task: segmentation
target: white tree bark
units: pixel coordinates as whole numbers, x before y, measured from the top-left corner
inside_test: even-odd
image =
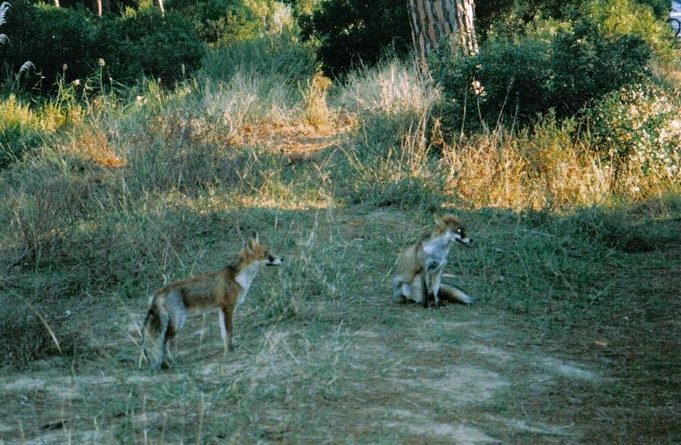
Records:
[[[164,3],[163,0],[154,0],[154,4],[160,9],[162,15],[166,14],[165,13]]]
[[[454,51],[459,50],[468,55],[478,53],[478,47],[474,27],[474,0],[407,0],[411,17],[412,36],[422,67],[427,70],[427,57],[430,52],[437,49],[444,41],[448,41]]]

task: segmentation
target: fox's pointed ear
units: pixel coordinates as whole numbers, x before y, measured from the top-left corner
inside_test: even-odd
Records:
[[[257,244],[257,240],[253,238],[250,238],[247,243],[246,246],[246,247],[249,251],[253,251],[255,247]]]
[[[240,229],[239,225],[239,221],[237,219],[237,221],[234,227],[235,227],[237,233],[244,246],[246,246],[247,242]]]

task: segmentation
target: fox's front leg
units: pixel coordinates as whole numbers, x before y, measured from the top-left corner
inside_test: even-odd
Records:
[[[424,309],[429,307],[429,302],[431,298],[431,283],[430,281],[431,277],[429,272],[424,271],[421,275],[422,285],[423,305]]]
[[[220,325],[221,335],[223,342],[224,351],[225,355],[228,351],[234,350],[232,341],[233,333],[233,308],[224,307],[219,311]]]
[[[441,284],[441,271],[437,271],[437,272],[433,274],[433,277],[431,281],[432,285],[432,294],[434,302],[436,307],[440,305],[440,299],[439,295]]]

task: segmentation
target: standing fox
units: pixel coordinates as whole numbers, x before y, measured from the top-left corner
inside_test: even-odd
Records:
[[[235,310],[244,300],[251,284],[262,265],[276,266],[282,264],[282,259],[271,254],[265,246],[260,243],[257,237],[249,239],[234,263],[221,270],[175,282],[165,286],[155,292],[144,324],[144,354],[152,369],[158,370],[161,366],[168,367],[172,360],[169,343],[174,338],[185,322],[189,311],[197,309],[219,308],[219,313],[221,334],[226,352],[233,349],[232,339],[233,333],[233,315]]]
[[[429,302],[433,300],[435,307],[439,305],[441,299],[468,304],[474,299],[459,289],[441,284],[441,278],[447,259],[451,241],[467,245],[473,241],[466,236],[464,228],[456,217],[452,215],[436,216],[436,224],[432,232],[423,236],[420,241],[401,252],[396,263],[396,273],[392,281],[393,293],[393,301],[399,302],[405,299],[421,303],[425,307],[429,307]]]

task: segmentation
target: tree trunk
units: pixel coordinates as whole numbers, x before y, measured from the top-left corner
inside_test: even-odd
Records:
[[[102,0],[96,0],[96,13],[98,17],[102,17],[103,11]]]
[[[162,15],[166,14],[165,13],[165,10],[163,0],[153,0],[154,5],[158,6],[158,7],[160,10]]]
[[[478,49],[474,26],[474,0],[407,0],[411,17],[412,38],[419,55],[419,62],[423,70],[427,73],[427,54],[436,49],[447,39],[454,52],[459,49],[466,55],[476,54]]]
[[[54,0],[54,6],[56,7],[60,7],[60,3],[59,0]]]

